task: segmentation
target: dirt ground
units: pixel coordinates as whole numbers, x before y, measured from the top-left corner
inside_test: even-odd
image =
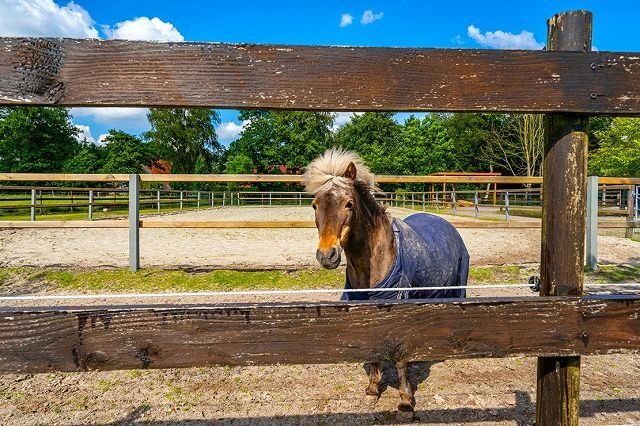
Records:
[[[141,229],[141,266],[147,267],[220,269],[292,269],[316,266],[315,253],[318,233],[313,229]],[[0,234],[0,267],[25,266],[66,267],[77,268],[110,267],[122,268],[128,266],[128,229],[1,229]],[[540,229],[470,229],[464,228],[460,232],[468,248],[473,265],[525,264],[538,263],[540,255]],[[304,207],[226,207],[159,216],[162,220],[313,220],[312,208]],[[640,264],[640,243],[610,235],[600,235],[598,239],[598,254],[602,264]],[[402,218],[412,213],[409,209],[391,208],[391,214]],[[473,220],[457,216],[455,220]]]
[[[333,365],[281,365],[269,367],[227,367],[22,375],[0,375],[0,425],[86,425],[90,424],[113,425],[335,425],[396,424],[402,422],[395,410],[398,402],[397,379],[389,366],[385,369],[384,392],[379,400],[373,401],[363,395],[367,380],[363,365],[348,363]],[[417,363],[411,367],[410,378],[416,389],[416,415],[412,422],[425,424],[524,425],[534,424],[535,410],[536,358],[508,358],[501,359],[450,360],[434,363]],[[142,254],[143,266],[203,268],[299,268],[315,265],[316,230],[236,230],[142,229]],[[101,230],[0,230],[0,266],[123,267],[127,265],[127,231],[123,229]],[[640,424],[640,355],[615,355],[583,357],[581,389],[581,425]],[[533,264],[539,262],[540,230],[496,230],[460,229],[474,265]],[[239,207],[162,216],[166,220],[311,220],[309,207],[250,209]],[[609,235],[601,235],[598,240],[601,263],[640,265],[640,243]],[[530,295],[529,289],[500,289],[493,292],[471,291],[469,296]],[[393,209],[392,214],[403,217],[409,214],[406,209]],[[324,296],[313,296],[311,300],[332,299]],[[95,304],[105,304],[108,300],[95,300]]]

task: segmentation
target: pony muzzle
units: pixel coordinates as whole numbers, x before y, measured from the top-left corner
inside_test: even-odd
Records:
[[[334,269],[338,267],[341,261],[341,257],[342,249],[340,246],[334,246],[327,249],[318,249],[316,253],[316,258],[321,265],[323,267],[327,269]]]

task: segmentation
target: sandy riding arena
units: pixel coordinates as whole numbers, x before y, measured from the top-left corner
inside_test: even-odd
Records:
[[[317,236],[315,229],[141,229],[141,263],[143,267],[220,269],[295,269],[316,266],[315,251]],[[9,267],[30,266],[83,268],[127,266],[128,229],[0,229],[0,266]],[[540,262],[540,229],[459,229],[468,248],[473,265],[528,264]],[[307,206],[297,207],[227,207],[156,216],[155,220],[173,221],[178,220],[313,220],[312,209]],[[599,240],[599,262],[613,264],[640,263],[640,243],[609,235],[600,235]],[[412,213],[409,209],[391,208],[391,214],[402,218]],[[464,217],[444,216],[449,219],[472,220]]]

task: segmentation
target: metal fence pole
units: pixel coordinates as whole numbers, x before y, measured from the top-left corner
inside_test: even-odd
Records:
[[[90,190],[89,193],[89,198],[88,215],[88,219],[91,220],[92,220],[93,212],[94,194],[93,190]]]
[[[415,194],[413,193],[412,192],[411,197],[412,209],[415,209]]]
[[[37,193],[35,188],[34,188],[32,189],[31,190],[31,199],[30,216],[30,220],[35,222],[36,218],[36,209]]]
[[[199,190],[197,193],[197,208],[199,211],[200,207],[201,197],[201,193]]]
[[[506,221],[509,222],[510,222],[509,200],[509,193],[507,190],[505,193],[505,213]]]
[[[435,204],[436,212],[439,213],[439,195],[436,191],[435,196]]]
[[[589,176],[587,179],[587,216],[586,239],[586,265],[591,270],[597,270],[597,243],[598,221],[598,176]]]
[[[451,194],[452,200],[452,204],[453,214],[456,215],[457,215],[457,200],[455,192],[452,192]]]
[[[139,270],[140,265],[140,254],[139,231],[139,204],[140,182],[140,177],[136,174],[130,174],[129,177],[129,262],[130,270],[134,272]]]
[[[214,196],[215,198],[214,192],[210,192],[210,197],[211,207],[214,207]]]
[[[426,211],[425,197],[425,193],[423,191],[422,198],[422,202],[423,212]]]
[[[474,213],[475,219],[478,219],[479,217],[479,205],[478,194],[476,191],[474,194]]]
[[[183,209],[183,191],[180,191],[180,195],[179,210],[182,211]]]
[[[161,209],[161,193],[159,189],[157,192],[157,212],[160,213]]]

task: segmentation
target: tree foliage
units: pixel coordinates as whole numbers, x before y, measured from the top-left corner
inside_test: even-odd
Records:
[[[483,157],[489,164],[498,166],[513,175],[524,176],[536,176],[541,175],[544,149],[544,133],[543,116],[539,114],[509,114],[503,116],[492,125],[491,135],[486,142],[483,153]]]
[[[401,140],[402,126],[395,121],[392,113],[367,112],[361,115],[355,115],[350,122],[339,128],[335,135],[335,144],[360,154],[373,172],[377,174],[393,174],[397,167],[394,163],[398,157],[398,151]]]
[[[640,118],[633,118],[621,117],[612,119],[611,126],[595,131],[596,136],[600,142],[600,147],[590,155],[589,169],[591,174],[601,176],[609,176],[640,177]]]
[[[259,173],[268,173],[272,171],[274,166],[283,165],[291,169],[302,168],[318,155],[329,147],[332,139],[331,128],[333,121],[333,114],[324,112],[290,111],[269,111],[254,110],[250,111],[241,111],[239,119],[247,123],[242,132],[240,138],[230,144],[226,171],[251,163]]]
[[[101,170],[102,173],[125,173],[130,174],[139,173],[143,173],[144,167],[154,159],[154,155],[149,145],[145,143],[139,138],[122,131],[111,129],[104,140],[105,144],[104,148],[106,153],[104,164]]]
[[[152,129],[145,133],[145,138],[153,143],[163,158],[171,162],[173,173],[194,173],[199,158],[206,162],[208,170],[220,170],[224,154],[224,148],[218,141],[214,126],[220,123],[219,115],[214,109],[150,108],[148,118]]]
[[[0,109],[0,170],[7,172],[59,172],[63,170],[64,163],[74,155],[79,146],[76,136],[78,132],[77,128],[71,124],[69,110],[64,108],[18,107]]]

